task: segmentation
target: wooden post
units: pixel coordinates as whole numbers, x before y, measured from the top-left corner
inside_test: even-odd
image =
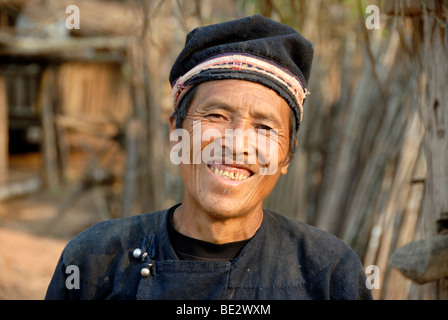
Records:
[[[440,66],[440,61],[448,61],[448,43],[446,40],[446,32],[436,19],[435,12],[436,3],[440,1],[433,0],[429,2],[428,12],[424,16],[424,50],[422,86],[423,91],[422,102],[422,114],[426,130],[424,144],[428,161],[427,196],[428,207],[426,207],[427,221],[426,231],[429,235],[433,235],[437,232],[436,227],[436,222],[444,214],[448,213],[448,186],[447,182],[448,174],[448,92],[447,88],[448,78],[448,68]]]
[[[427,160],[428,172],[426,182],[426,188],[424,214],[425,224],[425,238],[434,237],[437,233],[437,221],[448,214],[448,94],[447,86],[448,80],[448,67],[440,65],[441,61],[448,61],[448,46],[446,25],[448,17],[443,17],[444,9],[446,14],[447,5],[440,0],[430,0],[424,2],[426,6],[423,11],[424,43],[423,73],[422,115],[426,130],[424,144]],[[435,299],[448,299],[448,277],[435,283]]]
[[[447,270],[448,248],[448,120],[448,68],[439,62],[448,60],[448,40],[446,27],[448,20],[446,14],[447,4],[440,0],[428,0],[422,2],[423,8],[423,33],[422,72],[419,80],[421,94],[420,99],[421,112],[425,128],[424,145],[425,154],[427,161],[427,176],[425,182],[425,199],[422,214],[424,226],[424,239],[420,241],[413,241],[395,251],[389,262],[406,276],[418,283],[432,282],[431,299],[448,299],[448,274]]]
[[[140,119],[131,118],[129,122],[126,127],[126,160],[124,176],[124,187],[122,209],[122,216],[128,216],[132,215],[132,211],[133,205],[135,201],[137,191],[138,173],[138,156],[139,138],[141,135],[142,127]]]
[[[39,103],[40,105],[42,116],[42,124],[44,136],[43,143],[43,148],[42,152],[43,156],[43,163],[45,171],[45,178],[46,186],[52,188],[58,187],[60,183],[58,159],[55,124],[54,120],[53,99],[55,80],[54,70],[51,67],[44,72],[40,89]]]
[[[4,80],[2,76],[0,76],[0,186],[6,183],[8,179],[8,153],[9,155],[8,146],[9,141],[8,134],[8,110],[7,95],[6,86]]]

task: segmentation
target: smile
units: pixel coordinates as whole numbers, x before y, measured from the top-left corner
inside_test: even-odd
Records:
[[[213,164],[208,164],[207,166],[212,172],[229,180],[243,181],[248,179],[252,174],[252,172],[246,169],[238,168],[225,165],[212,163]]]

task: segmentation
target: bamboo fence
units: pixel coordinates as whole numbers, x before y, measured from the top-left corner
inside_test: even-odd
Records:
[[[362,41],[367,47],[362,54],[356,53],[356,45],[348,36],[342,52],[347,59],[335,60],[343,62],[339,98],[329,102],[324,98],[332,93],[330,76],[334,69],[331,62],[324,60],[326,55],[318,53],[310,83],[311,95],[305,105],[305,118],[299,150],[290,169],[291,175],[280,182],[268,200],[269,208],[279,211],[334,233],[355,249],[361,258],[364,266],[377,265],[380,271],[380,289],[372,289],[374,299],[433,299],[444,296],[432,288],[432,284],[417,285],[388,265],[389,257],[394,250],[409,242],[422,239],[431,235],[428,231],[428,222],[435,228],[437,218],[428,219],[428,213],[423,207],[427,182],[427,154],[423,144],[425,132],[423,115],[428,104],[421,99],[425,88],[425,74],[421,66],[441,58],[443,54],[422,63],[422,16],[406,17],[398,15],[391,18],[388,28],[390,34],[387,39],[373,36]],[[355,83],[344,82],[344,74],[358,75]],[[356,71],[356,55],[362,59],[360,72]],[[446,74],[446,67],[436,67],[441,74]],[[445,164],[439,162],[435,167],[442,168]],[[325,47],[332,46],[330,40]]]

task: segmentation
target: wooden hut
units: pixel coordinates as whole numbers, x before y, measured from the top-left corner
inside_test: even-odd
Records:
[[[124,127],[132,109],[130,79],[126,76],[127,52],[130,42],[122,36],[133,32],[140,23],[138,19],[129,19],[129,15],[134,15],[131,7],[108,2],[103,3],[83,1],[78,3],[83,11],[83,29],[68,29],[66,25],[68,1],[7,1],[0,4],[0,122],[0,189],[3,198],[37,190],[40,185],[52,188],[58,187],[71,174],[67,170],[67,164],[70,148],[86,148],[88,143],[98,144],[100,139],[117,139]],[[39,182],[30,185],[29,180],[16,181],[9,173],[8,152],[28,142],[34,137],[34,143],[41,149],[42,157],[40,174],[30,180]],[[102,13],[105,5],[108,12],[107,18]],[[110,23],[114,19],[119,25]]]

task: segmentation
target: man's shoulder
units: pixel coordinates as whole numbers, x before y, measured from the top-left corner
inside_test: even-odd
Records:
[[[365,286],[366,279],[359,256],[343,240],[328,232],[274,212],[267,212],[266,216],[269,223],[270,240],[275,243],[277,247],[273,249],[281,253],[281,258],[286,260],[290,266],[295,259],[300,266],[301,274],[305,280],[305,284],[310,293],[319,299],[372,299],[370,291]]]
[[[329,259],[334,260],[338,256],[342,256],[348,253],[353,253],[353,251],[344,241],[333,234],[290,217],[272,211],[264,210],[269,222],[270,233],[279,235],[278,237],[282,243],[292,245],[294,249],[298,248],[301,252],[301,254],[309,256],[314,259]],[[312,257],[315,253],[319,253],[318,257]]]
[[[80,259],[88,255],[116,254],[120,251],[126,250],[130,247],[139,247],[144,236],[151,232],[155,232],[166,217],[168,210],[163,210],[152,213],[149,213],[114,219],[99,222],[78,234],[74,238],[69,241],[64,250],[62,255],[66,264],[71,264]]]

